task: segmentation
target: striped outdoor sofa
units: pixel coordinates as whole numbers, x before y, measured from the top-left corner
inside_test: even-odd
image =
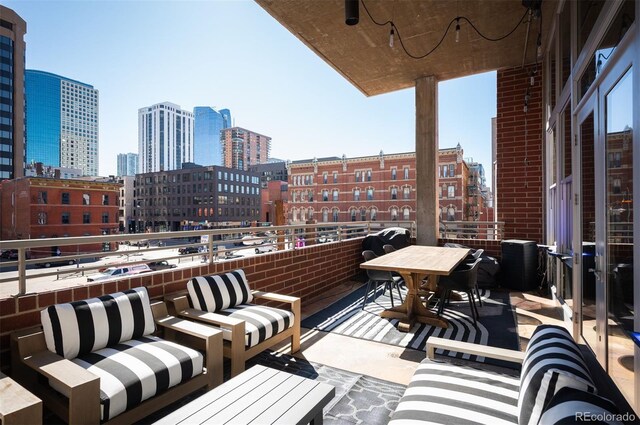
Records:
[[[222,333],[206,326],[169,316],[163,302],[151,304],[146,288],[136,288],[112,294],[76,302],[52,305],[41,311],[42,328],[14,334],[12,340],[13,367],[15,376],[44,401],[47,407],[68,423],[96,424],[102,422],[132,423],[200,388],[212,388],[223,382]],[[205,340],[207,349],[204,354],[188,346],[155,336],[156,324],[172,335],[178,332]]]
[[[432,424],[506,424],[532,425],[565,424],[577,422],[576,413],[588,417],[599,415],[607,419],[604,423],[616,423],[617,409],[611,401],[597,395],[596,387],[579,348],[567,330],[561,327],[541,324],[535,331],[525,352],[500,349],[438,338],[430,338],[427,343],[427,358],[418,367],[406,391],[392,416],[390,424],[394,425],[427,423]],[[521,363],[520,377],[516,377],[492,371],[434,360],[435,350],[441,348]]]
[[[223,332],[224,346],[223,355],[231,360],[231,377],[235,376],[244,371],[246,360],[286,339],[291,337],[291,353],[297,352],[300,347],[300,298],[251,290],[243,270],[239,269],[234,271],[217,275],[194,277],[187,284],[187,293],[174,294],[165,297],[172,314],[213,325],[220,328]],[[286,305],[286,309],[251,303],[258,299]]]

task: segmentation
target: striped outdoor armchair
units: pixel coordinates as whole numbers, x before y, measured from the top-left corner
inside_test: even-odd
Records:
[[[235,376],[245,370],[245,361],[287,338],[291,338],[291,353],[297,352],[300,347],[300,298],[250,290],[244,271],[239,269],[225,274],[195,277],[187,283],[187,292],[164,297],[172,312],[182,317],[213,325],[222,330],[224,342],[224,356],[231,360],[231,377]],[[279,308],[252,303],[255,299],[259,299],[284,304],[287,308]]]

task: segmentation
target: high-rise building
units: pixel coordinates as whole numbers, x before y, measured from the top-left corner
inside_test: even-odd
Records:
[[[220,137],[220,130],[231,127],[231,117],[229,109],[223,109],[219,111],[207,106],[199,106],[194,108],[194,157],[199,165],[222,165],[222,155]]]
[[[25,77],[27,126],[27,138],[26,161],[31,162],[40,162],[47,166],[77,168],[81,169],[84,175],[97,177],[99,165],[98,154],[99,134],[99,121],[98,114],[99,92],[91,85],[47,72],[36,70],[26,70]]]
[[[138,171],[139,155],[135,153],[128,153],[124,154],[118,154],[117,159],[117,175],[122,177],[123,176],[134,176]]]
[[[193,113],[180,109],[180,106],[169,102],[164,102],[139,109],[138,118],[138,143],[139,163],[138,172],[143,173],[181,169],[183,163],[193,162],[193,136],[194,132],[193,121]]]
[[[271,142],[271,138],[240,127],[231,127],[221,131],[220,137],[222,152],[223,166],[236,169],[247,170],[249,166],[260,164],[268,162]]]
[[[25,160],[25,125],[24,70],[26,45],[24,39],[26,32],[26,22],[11,9],[0,5],[0,75],[2,87],[0,91],[0,179],[12,179],[24,176]]]

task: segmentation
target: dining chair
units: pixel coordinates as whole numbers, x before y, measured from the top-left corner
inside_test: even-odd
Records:
[[[380,270],[366,269],[368,280],[362,307],[363,310],[367,301],[369,292],[372,284],[374,285],[374,301],[379,283],[384,285],[383,295],[388,288],[389,289],[391,304],[394,308],[393,286],[396,288],[401,302],[402,304],[403,301],[399,286],[400,281],[402,280],[401,277],[393,276],[392,272]],[[369,261],[378,257],[372,250],[366,250],[361,253],[365,261]]]
[[[459,266],[449,275],[440,277],[438,284],[440,291],[440,298],[438,302],[438,307],[437,314],[441,315],[444,309],[445,303],[447,303],[452,290],[459,291],[467,293],[474,324],[477,326],[477,318],[479,314],[475,301],[473,292],[476,287],[478,266],[482,259],[478,258],[472,263],[464,263]]]
[[[387,254],[396,251],[396,249],[393,245],[389,244],[385,244],[383,247],[383,249],[386,255]]]
[[[478,249],[473,252],[472,256],[474,260],[472,261],[479,259],[484,251],[484,249]],[[475,288],[475,292],[478,298],[478,301],[481,308],[482,306],[482,300],[480,295],[479,288],[477,283],[477,279],[476,278]]]

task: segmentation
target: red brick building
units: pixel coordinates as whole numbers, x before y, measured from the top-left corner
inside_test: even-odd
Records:
[[[71,237],[78,236],[94,236],[106,234],[113,234],[118,232],[119,189],[121,185],[113,182],[106,183],[80,180],[26,177],[13,180],[1,181],[1,240]],[[76,253],[76,246],[52,246],[51,252],[31,252],[32,257],[43,257],[56,254],[59,248],[62,255]],[[98,244],[96,247],[82,246],[83,250],[101,250],[110,248]]]
[[[271,138],[243,128],[237,127],[232,127],[221,130],[220,135],[220,140],[222,148],[222,166],[242,170],[248,170],[250,166],[267,163],[269,157],[271,142]]]
[[[286,219],[291,223],[298,223],[313,220],[320,222],[364,221],[392,221],[415,220],[416,200],[416,157],[414,152],[407,153],[387,154],[380,152],[378,156],[357,157],[359,158],[334,157],[300,161],[294,161],[288,164],[289,186],[289,206]],[[439,150],[439,173],[440,181],[438,193],[441,211],[441,220],[470,220],[475,219],[474,211],[469,208],[470,201],[468,192],[469,178],[469,168],[463,158],[463,149],[459,145],[453,148]],[[475,199],[484,195],[480,190],[474,192],[472,203],[483,205],[483,201]]]

